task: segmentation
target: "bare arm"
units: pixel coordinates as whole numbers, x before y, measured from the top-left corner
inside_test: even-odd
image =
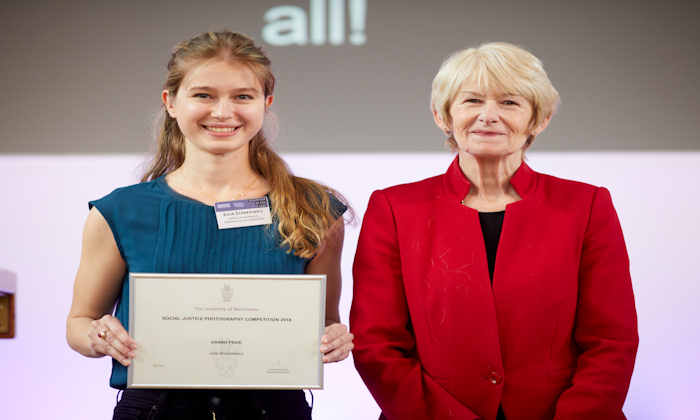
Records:
[[[323,274],[327,275],[326,292],[326,326],[325,333],[322,338],[321,351],[324,355],[324,362],[340,361],[347,357],[353,346],[352,341],[353,335],[348,332],[347,326],[340,323],[339,309],[338,308],[342,286],[340,264],[344,235],[344,221],[342,217],[337,219],[326,234],[324,241],[315,257],[307,264],[306,274]]]
[[[118,320],[110,315],[120,290],[122,280],[126,267],[107,222],[97,208],[93,208],[89,214],[84,228],[81,258],[75,281],[73,299],[67,322],[67,341],[71,348],[87,357],[100,357],[109,355],[128,366],[128,359],[133,356],[135,344]]]

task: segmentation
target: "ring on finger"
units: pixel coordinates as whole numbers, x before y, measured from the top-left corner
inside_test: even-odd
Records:
[[[101,339],[106,341],[108,336],[109,330],[105,328],[105,329],[100,330],[97,332],[97,336]]]

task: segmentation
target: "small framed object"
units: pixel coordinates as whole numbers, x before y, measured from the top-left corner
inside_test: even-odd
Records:
[[[14,294],[4,294],[0,293],[0,338],[13,338],[15,334],[14,321]]]

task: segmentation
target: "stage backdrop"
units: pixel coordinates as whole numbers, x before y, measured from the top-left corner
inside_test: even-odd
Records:
[[[689,419],[700,413],[700,403],[692,393],[697,388],[700,366],[694,346],[700,344],[697,261],[700,149],[699,97],[698,4],[676,0],[663,2],[616,1],[561,2],[556,0],[470,2],[466,1],[280,0],[188,2],[183,0],[118,2],[25,0],[3,2],[0,8],[3,34],[0,38],[0,183],[0,269],[17,274],[17,326],[15,339],[0,339],[0,418],[33,418],[86,419],[109,418],[116,392],[108,388],[109,360],[83,358],[66,347],[64,334],[88,200],[102,196],[119,186],[136,182],[152,149],[155,121],[160,109],[159,96],[170,48],[180,40],[202,30],[228,28],[246,33],[261,42],[271,57],[278,82],[274,107],[279,132],[275,143],[298,174],[323,181],[343,192],[355,208],[360,222],[371,190],[444,172],[452,157],[442,146],[443,136],[433,124],[428,105],[431,80],[443,59],[456,50],[488,41],[511,41],[538,54],[562,96],[562,106],[547,131],[536,140],[528,159],[536,170],[610,187],[627,241],[639,317],[640,348],[625,411],[630,419]],[[349,360],[326,367],[326,389],[315,393],[314,419],[375,419],[379,411]],[[348,226],[343,259],[343,293],[340,312],[346,322],[352,293],[351,265],[360,224]]]
[[[4,33],[0,39],[1,66],[0,153],[136,153],[152,149],[151,135],[170,49],[175,43],[200,31],[228,28],[250,35],[265,46],[278,79],[274,109],[280,119],[279,149],[289,152],[428,152],[440,149],[439,131],[431,124],[428,104],[431,81],[442,61],[452,52],[487,41],[508,41],[524,46],[541,58],[562,98],[562,108],[550,127],[550,135],[538,141],[537,150],[698,150],[699,69],[699,3],[682,0],[655,2],[620,0],[561,1],[553,0],[430,1],[420,0],[341,0],[93,1],[5,0],[0,7]]]

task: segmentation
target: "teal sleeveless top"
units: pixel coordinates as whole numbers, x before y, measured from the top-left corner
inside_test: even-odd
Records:
[[[117,189],[103,198],[89,202],[89,208],[96,207],[107,221],[122,257],[126,263],[126,273],[123,278],[121,292],[117,302],[114,315],[128,331],[129,272],[177,273],[256,274],[303,274],[309,260],[295,256],[280,246],[281,241],[275,220],[272,224],[219,230],[213,207],[179,194],[170,188],[162,176],[155,180]],[[111,387],[121,389],[126,388],[127,368],[112,359]],[[347,207],[331,194],[330,196],[334,217],[340,217]]]

